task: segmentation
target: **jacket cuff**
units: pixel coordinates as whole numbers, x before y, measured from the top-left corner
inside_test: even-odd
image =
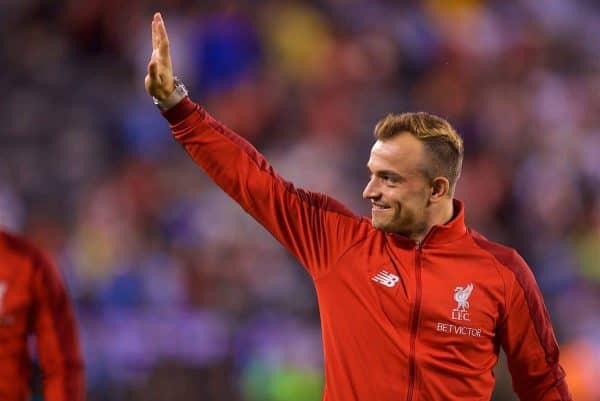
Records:
[[[161,112],[163,116],[167,119],[170,125],[174,125],[182,121],[196,110],[198,106],[187,96],[179,102],[179,103],[165,111]]]

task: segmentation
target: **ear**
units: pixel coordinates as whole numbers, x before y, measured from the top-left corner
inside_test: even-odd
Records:
[[[444,199],[449,195],[450,189],[450,185],[449,181],[446,177],[441,176],[434,178],[431,182],[431,192],[430,201],[435,203],[440,201]]]

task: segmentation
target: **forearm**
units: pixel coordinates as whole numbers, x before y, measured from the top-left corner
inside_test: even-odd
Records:
[[[272,199],[267,199],[271,194],[271,188],[277,185],[284,185],[284,181],[276,174],[270,165],[258,151],[244,139],[214,119],[206,112],[188,98],[184,100],[164,114],[171,125],[171,129],[174,136],[196,163],[200,167],[210,176],[213,181],[227,193],[247,211],[261,221],[260,210],[253,206],[259,201],[272,203]]]
[[[326,270],[330,264],[357,236],[366,235],[368,225],[362,225],[352,212],[330,197],[296,188],[279,176],[268,162],[251,144],[216,120],[187,97],[182,102],[163,114],[169,120],[174,137],[181,144],[196,163],[228,194],[245,210],[269,231],[280,242],[312,273]]]

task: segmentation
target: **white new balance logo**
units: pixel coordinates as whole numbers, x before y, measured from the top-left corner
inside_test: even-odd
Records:
[[[394,287],[399,280],[399,277],[384,270],[381,271],[374,276],[373,275],[372,280],[381,284],[389,288]]]

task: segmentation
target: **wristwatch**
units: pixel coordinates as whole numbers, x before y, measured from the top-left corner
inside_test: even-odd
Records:
[[[165,111],[169,109],[177,104],[188,95],[188,91],[184,84],[178,77],[174,77],[174,89],[172,93],[168,97],[162,101],[154,97],[153,98],[154,103],[161,111]]]

